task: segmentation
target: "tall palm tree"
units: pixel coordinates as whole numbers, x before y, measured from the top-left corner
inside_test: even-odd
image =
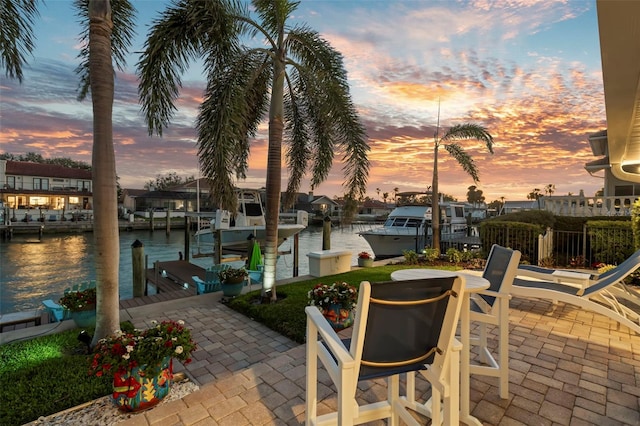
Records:
[[[266,231],[263,297],[270,293],[271,300],[276,300],[275,273],[281,186],[282,144],[286,142],[286,163],[291,177],[287,186],[287,204],[291,201],[307,171],[311,172],[311,189],[327,178],[336,151],[342,154],[345,165],[347,196],[352,199],[359,199],[365,192],[369,166],[366,136],[350,97],[342,56],[314,31],[303,25],[290,26],[287,22],[300,3],[287,0],[253,0],[250,5],[260,21],[254,20],[247,5],[235,0],[179,0],[164,11],[151,28],[138,68],[140,78],[139,95],[150,134],[162,135],[163,128],[167,127],[175,109],[174,103],[179,93],[180,75],[186,70],[188,60],[203,58],[208,81],[197,120],[199,163],[205,177],[209,179],[213,195],[221,207],[233,210],[236,202],[233,191],[236,180],[246,178],[250,139],[256,135],[259,123],[268,115],[268,137],[269,141],[266,186]],[[246,40],[264,45],[244,46]]]
[[[440,212],[438,186],[438,151],[441,146],[459,163],[465,172],[471,176],[476,184],[479,180],[479,175],[476,165],[471,156],[455,141],[462,140],[477,140],[485,143],[489,152],[493,155],[493,138],[484,127],[474,124],[467,123],[450,127],[442,137],[438,137],[438,130],[434,137],[434,156],[432,186],[432,248],[440,250]]]
[[[118,68],[123,69],[124,57],[132,36],[134,10],[128,0],[75,0],[74,4],[83,23],[83,40],[87,45],[80,52],[81,63],[76,70],[82,79],[78,97],[82,101],[90,90],[92,94],[94,137],[93,141],[92,164],[94,211],[94,238],[96,247],[97,315],[93,344],[119,327],[119,293],[118,289],[119,251],[115,163],[112,132],[112,108],[114,93],[114,74],[112,62],[112,52]],[[38,1],[26,0],[0,0],[0,13],[5,31],[0,31],[0,57],[8,77],[23,80],[22,69],[25,63],[25,55],[33,51],[33,23],[37,13]]]

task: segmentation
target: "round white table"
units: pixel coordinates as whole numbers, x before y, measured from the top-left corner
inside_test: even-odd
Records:
[[[465,279],[465,292],[476,292],[484,290],[489,287],[489,281],[481,277],[483,276],[463,272],[465,271],[456,271],[433,269],[424,268],[422,269],[404,269],[395,271],[391,273],[391,279],[395,281],[414,280],[418,279],[463,276]]]
[[[391,279],[395,281],[460,276],[465,278],[465,290],[461,309],[460,320],[460,328],[461,334],[460,339],[463,346],[460,362],[460,421],[469,425],[477,425],[482,426],[481,422],[470,414],[470,409],[469,405],[470,397],[470,300],[470,294],[486,290],[489,286],[489,281],[481,276],[461,271],[452,271],[423,268],[421,269],[408,269],[398,270],[391,273]]]

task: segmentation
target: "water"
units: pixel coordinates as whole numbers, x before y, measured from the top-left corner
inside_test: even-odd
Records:
[[[16,235],[11,242],[0,242],[0,314],[37,309],[41,306],[41,300],[51,299],[57,302],[65,288],[80,282],[95,279],[93,236],[90,232],[80,234],[62,234],[44,235],[41,243],[32,235]],[[120,233],[120,299],[128,299],[132,297],[132,278],[131,245],[138,239],[144,244],[144,253],[148,256],[149,268],[156,261],[178,260],[179,252],[184,252],[184,231],[175,229],[168,237],[163,230],[154,232],[144,231],[124,232]],[[357,254],[362,251],[372,252],[367,242],[356,233],[364,229],[355,225],[351,227],[336,227],[331,230],[331,249],[348,250],[352,252],[352,265],[357,264]],[[322,250],[322,227],[310,227],[299,233],[299,275],[307,275],[309,270],[307,252]],[[277,279],[291,278],[293,274],[293,254],[287,254],[280,257],[277,264]],[[212,265],[212,257],[190,258],[192,263],[205,268]],[[281,250],[288,251],[293,249],[293,239],[280,246]],[[192,252],[195,252],[195,242],[191,241]]]

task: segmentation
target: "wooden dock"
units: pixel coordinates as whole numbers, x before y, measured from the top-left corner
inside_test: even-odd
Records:
[[[30,327],[38,326],[49,323],[49,317],[48,312],[37,309],[27,311],[5,314],[0,316],[0,333],[10,331],[18,330]]]
[[[156,262],[153,268],[147,269],[146,273],[147,285],[147,292],[152,293],[145,296],[131,299],[120,300],[120,307],[124,309],[134,307],[141,306],[162,301],[177,299],[196,295],[196,286],[192,279],[194,275],[204,279],[205,273],[205,269],[184,260],[176,260],[178,261]],[[165,270],[165,274],[161,273]],[[187,286],[185,289],[185,282]]]
[[[155,267],[146,271],[147,285],[148,295],[136,298],[120,300],[120,308],[124,309],[192,296],[196,296],[196,286],[192,279],[194,275],[204,279],[205,275],[205,269],[184,260],[156,262]],[[49,320],[48,313],[42,309],[35,309],[30,311],[11,313],[0,316],[0,333],[10,331],[47,324]],[[161,273],[166,270],[166,277]]]

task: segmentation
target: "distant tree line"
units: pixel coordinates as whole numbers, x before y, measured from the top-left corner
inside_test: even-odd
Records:
[[[165,190],[175,186],[184,184],[195,181],[195,177],[193,175],[185,178],[179,176],[176,172],[172,172],[165,175],[156,174],[156,179],[147,181],[144,186],[144,189],[148,190],[152,190],[152,189],[160,191]]]
[[[45,158],[40,154],[29,152],[23,155],[17,155],[10,153],[4,153],[0,154],[0,159],[5,160],[46,164],[58,165],[70,168],[87,170],[91,171],[92,168],[90,164],[64,157],[56,158]]]

